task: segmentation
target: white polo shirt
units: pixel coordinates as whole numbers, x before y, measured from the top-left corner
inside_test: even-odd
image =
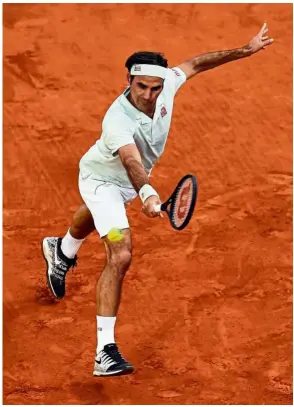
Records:
[[[99,140],[87,152],[80,161],[80,171],[82,178],[89,178],[100,180],[109,181],[122,187],[133,188],[126,171],[118,155],[118,148],[131,144],[136,144],[141,156],[143,166],[149,175],[154,165],[162,154],[166,143],[170,127],[173,109],[174,97],[179,88],[186,80],[186,75],[179,67],[168,69],[163,89],[156,101],[156,107],[153,119],[150,118],[142,112],[137,109],[128,101],[127,96],[130,90],[128,87],[114,102],[107,111],[102,123],[102,134]]]

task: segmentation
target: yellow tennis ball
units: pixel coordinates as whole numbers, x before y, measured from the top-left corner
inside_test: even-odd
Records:
[[[123,234],[123,230],[121,229],[115,228],[111,228],[107,235],[107,237],[110,241],[114,242],[118,242],[122,240],[124,236]]]

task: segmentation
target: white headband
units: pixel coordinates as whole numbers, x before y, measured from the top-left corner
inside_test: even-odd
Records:
[[[167,69],[161,66],[156,65],[140,64],[136,64],[132,66],[130,73],[133,75],[148,76],[159,77],[163,79],[165,79],[167,71]]]

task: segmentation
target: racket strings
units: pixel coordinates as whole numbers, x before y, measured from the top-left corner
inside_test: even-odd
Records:
[[[177,227],[181,227],[186,220],[189,214],[193,198],[193,184],[191,179],[187,179],[180,187],[176,195],[174,209],[173,207],[172,219],[176,226]]]

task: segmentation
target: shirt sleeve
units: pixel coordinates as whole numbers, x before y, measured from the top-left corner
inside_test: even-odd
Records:
[[[187,78],[186,77],[185,73],[178,67],[174,67],[170,69],[168,69],[168,74],[167,79],[171,82],[174,92],[174,94],[176,94],[180,87],[185,83]]]
[[[105,146],[110,150],[113,156],[117,154],[119,148],[131,144],[135,144],[134,137],[135,129],[135,125],[132,121],[127,115],[123,114],[116,114],[109,117],[104,120],[102,126],[102,135]]]

